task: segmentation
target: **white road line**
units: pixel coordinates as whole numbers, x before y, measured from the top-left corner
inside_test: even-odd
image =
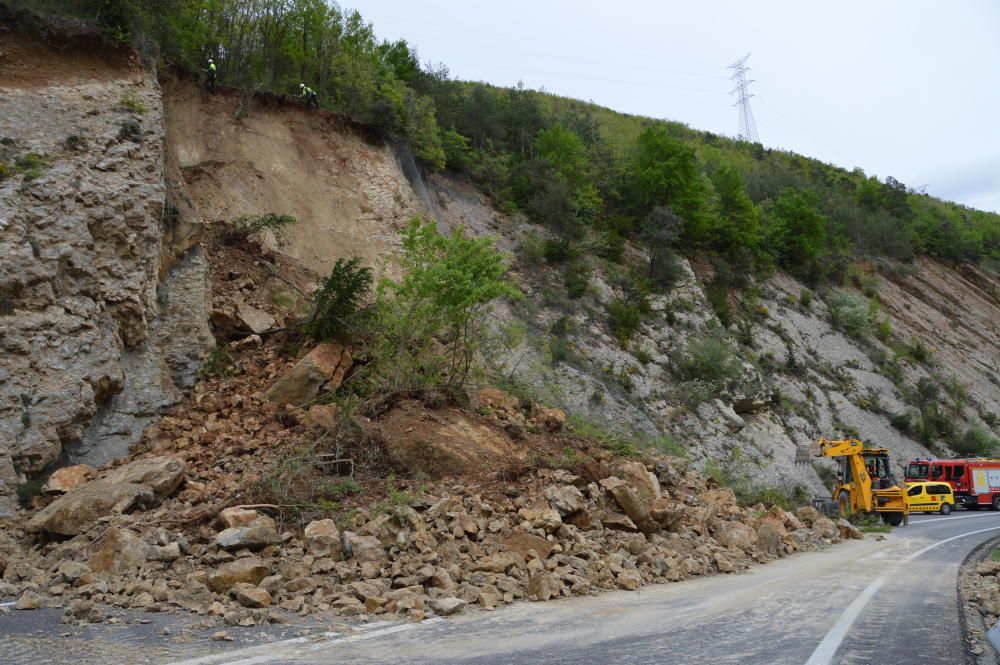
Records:
[[[934,522],[947,520],[948,521],[953,521],[965,519],[982,518],[991,517],[1000,518],[1000,513],[990,512],[992,513],[982,513],[974,515],[954,516],[946,516],[910,522],[910,526],[917,526]]]
[[[314,651],[334,645],[362,641],[414,629],[418,626],[428,625],[442,621],[442,617],[435,617],[419,623],[391,624],[387,622],[378,622],[364,627],[360,633],[346,635],[342,633],[326,632],[318,636],[333,639],[315,640],[315,636],[294,638],[247,648],[233,652],[211,655],[194,659],[176,662],[170,665],[257,665],[261,663],[274,662],[276,648],[301,644],[304,645],[303,650]],[[269,652],[265,654],[255,655],[265,649]],[[242,659],[239,654],[246,654]]]
[[[885,576],[880,576],[869,585],[845,610],[808,659],[805,665],[829,665],[851,626],[877,591],[883,586],[887,579]],[[961,534],[933,543],[905,557],[903,561],[910,561],[939,546],[961,538],[986,532],[1000,529],[1000,525]]]
[[[6,602],[0,602],[0,607],[5,607],[12,606],[18,601],[10,601]]]
[[[853,623],[873,596],[887,582],[884,576],[878,578],[866,587],[858,597],[850,604],[813,652],[806,665],[825,665],[830,662]]]

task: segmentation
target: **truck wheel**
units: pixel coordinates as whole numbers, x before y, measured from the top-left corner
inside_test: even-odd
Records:
[[[995,511],[1000,510],[1000,494],[995,495],[992,503],[990,509]]]
[[[883,522],[893,527],[900,526],[903,521],[903,514],[900,512],[883,512],[879,514]]]
[[[952,506],[947,503],[943,503],[940,507],[940,511],[939,511],[941,515],[949,515],[952,511]]]

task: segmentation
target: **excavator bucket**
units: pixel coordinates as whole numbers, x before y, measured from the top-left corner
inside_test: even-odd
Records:
[[[820,446],[818,442],[803,443],[797,444],[795,459],[795,464],[806,464],[811,462],[816,457],[821,456]]]

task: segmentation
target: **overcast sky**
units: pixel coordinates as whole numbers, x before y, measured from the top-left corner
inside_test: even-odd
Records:
[[[453,77],[510,86],[522,80],[528,87],[595,102],[622,111],[681,121],[692,127],[733,136],[739,129],[727,66],[750,52],[752,111],[764,146],[788,149],[848,168],[860,167],[884,180],[890,174],[913,188],[925,186],[930,194],[1000,213],[1000,2],[993,0],[934,1],[930,0],[743,1],[533,0],[424,0],[415,3],[398,0],[344,0],[344,5],[358,8],[383,40],[404,38],[418,48],[421,60],[446,64]]]

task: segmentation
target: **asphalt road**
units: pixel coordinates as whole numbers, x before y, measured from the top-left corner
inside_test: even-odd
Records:
[[[398,624],[373,625],[349,635],[340,633],[282,642],[181,661],[185,665],[339,664],[478,665],[565,664],[686,665],[738,663],[742,665],[918,664],[962,665],[967,659],[956,592],[958,569],[965,556],[981,542],[1000,535],[1000,512],[955,513],[948,517],[917,516],[880,542],[872,536],[818,552],[804,553],[754,569],[748,574],[707,578],[581,599],[519,604],[490,613],[471,612],[452,619]]]

